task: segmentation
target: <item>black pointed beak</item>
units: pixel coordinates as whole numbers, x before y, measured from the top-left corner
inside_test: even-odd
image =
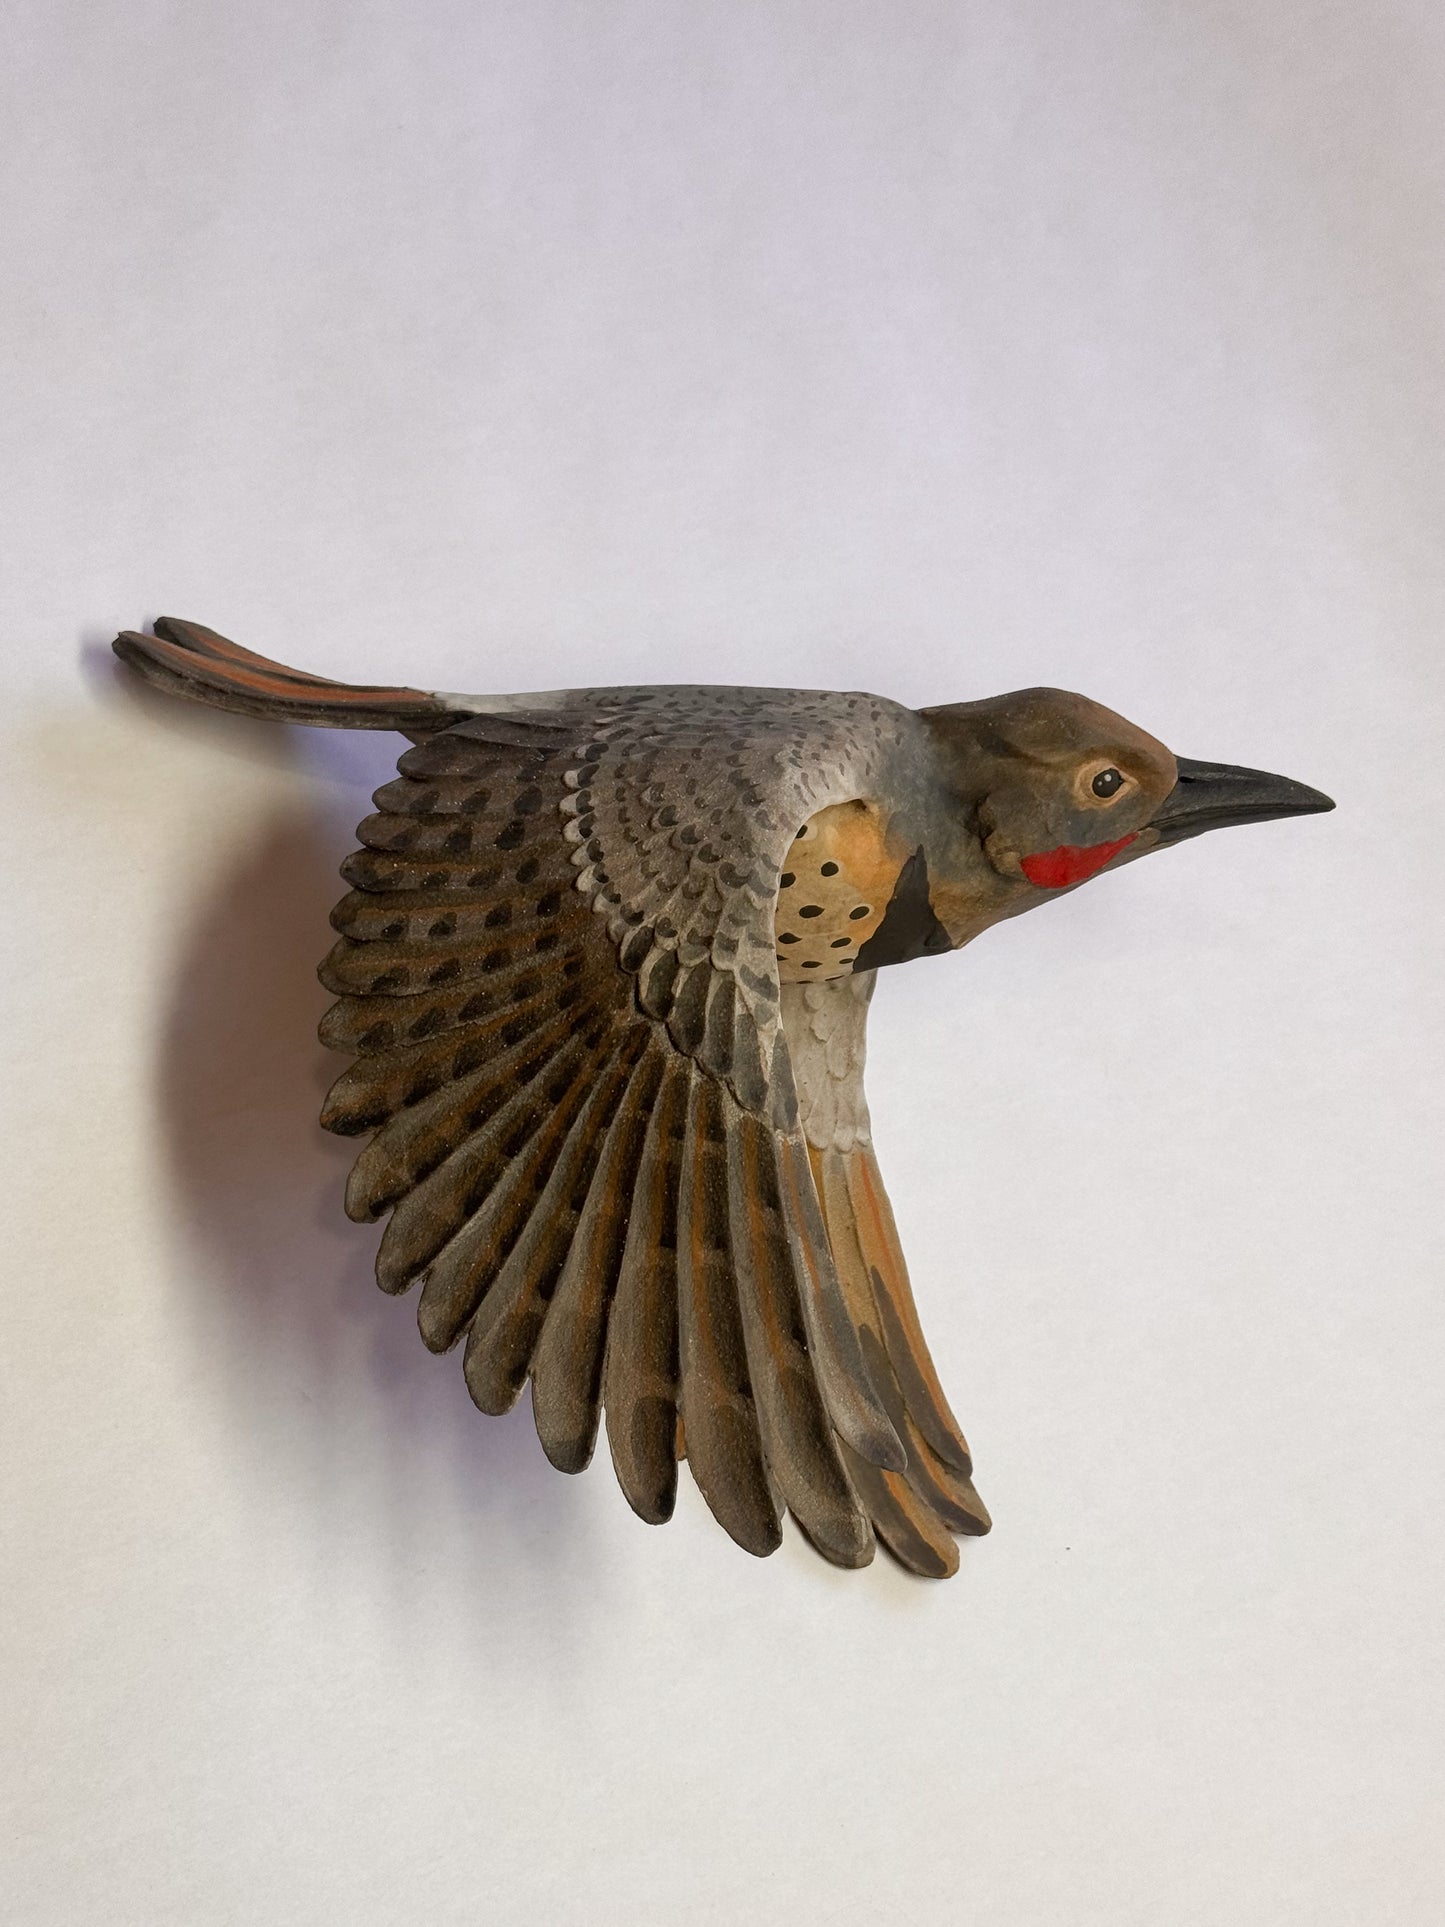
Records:
[[[1152,820],[1162,846],[1220,827],[1332,810],[1335,806],[1331,798],[1305,785],[1267,772],[1178,758],[1178,781]]]

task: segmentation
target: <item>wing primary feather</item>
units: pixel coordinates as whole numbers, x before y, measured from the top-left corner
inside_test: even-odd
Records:
[[[953,1532],[969,1536],[984,1536],[991,1528],[991,1518],[971,1480],[943,1463],[928,1445],[909,1414],[905,1412],[903,1434],[909,1453],[908,1481]]]
[[[340,936],[318,971],[319,981],[336,995],[370,997],[385,995],[401,999],[465,985],[479,987],[497,975],[521,968],[561,949],[565,933],[559,925],[545,930],[499,930],[483,941],[472,939],[451,948],[438,941],[419,943],[372,941],[360,943]]]
[[[520,1044],[555,1014],[555,985],[547,985],[522,1002],[508,1006],[486,1021],[442,1031],[431,1039],[364,1056],[334,1082],[320,1116],[323,1127],[341,1135],[353,1135],[379,1127],[437,1093],[482,1070],[495,1058],[504,1032],[506,1044]]]
[[[485,890],[512,878],[516,868],[527,861],[526,856],[499,847],[495,839],[500,832],[495,812],[461,806],[446,814],[435,808],[429,813],[381,810],[364,817],[356,828],[357,841],[374,856],[404,856],[420,865],[436,860],[458,865],[461,872],[492,879],[480,886]],[[478,771],[464,784],[457,779],[447,779],[456,788],[470,791],[467,801],[475,805],[481,798],[504,797],[516,789],[518,778],[510,771]],[[442,785],[434,784],[428,793],[436,797]],[[426,787],[412,782],[412,787],[426,791]],[[535,841],[518,848],[535,847]],[[365,873],[366,863],[358,866]]]
[[[843,1464],[833,1424],[812,1369],[794,1252],[784,1219],[776,1149],[770,1132],[756,1117],[740,1112],[728,1101],[728,1167],[730,1228],[748,1366],[768,1466],[782,1499],[811,1542],[833,1563],[852,1568],[870,1563],[874,1550],[873,1533]]]
[[[646,1030],[632,1024],[616,1039],[609,1059],[590,1068],[581,1101],[569,1107],[570,1115],[548,1169],[543,1157],[534,1161],[522,1195],[511,1208],[524,1219],[474,1316],[468,1333],[464,1369],[470,1395],[481,1410],[495,1415],[510,1409],[520,1394],[586,1199],[598,1157],[637,1060],[648,1041]]]
[[[404,996],[345,997],[332,1005],[322,1020],[318,1034],[325,1045],[353,1055],[370,1056],[415,1043],[519,1009],[541,990],[556,990],[580,976],[586,966],[571,956],[538,955],[521,954],[506,968],[490,973],[479,982],[465,982]]]
[[[425,818],[478,816],[485,813],[497,786],[509,783],[516,768],[514,752],[508,751],[490,759],[478,756],[464,775],[440,776],[427,779],[416,776],[397,776],[373,792],[375,811],[380,815]]]
[[[887,1352],[916,1424],[936,1455],[968,1479],[972,1474],[972,1461],[967,1442],[945,1396],[923,1335],[891,1209],[872,1150],[860,1145],[845,1161],[844,1187],[864,1260],[870,1274]]]
[[[538,1195],[568,1137],[576,1114],[587,1103],[590,1083],[614,1046],[608,1037],[597,1047],[579,1038],[576,1047],[560,1051],[530,1090],[531,1106],[501,1131],[493,1131],[473,1152],[487,1160],[485,1169],[475,1172],[464,1219],[427,1268],[418,1307],[418,1322],[424,1342],[433,1350],[447,1350],[473,1318],[527,1224]]]
[[[780,1519],[767,1475],[730,1264],[726,1139],[721,1086],[702,1072],[691,1075],[678,1208],[678,1268],[680,1411],[692,1473],[713,1515],[740,1546],[760,1557],[769,1554],[781,1541]]]
[[[580,902],[563,907],[560,892],[535,889],[526,893],[512,880],[510,894],[487,894],[473,887],[382,890],[355,889],[340,901],[330,916],[333,928],[353,941],[368,942],[377,940],[426,946],[428,960],[441,961],[464,942],[488,947],[505,940],[525,951],[543,928],[569,936],[586,924],[586,910]],[[544,924],[534,908],[540,902],[550,906]],[[499,939],[498,930],[512,930],[511,939]]]
[[[687,1063],[669,1056],[649,1119],[638,1166],[604,1352],[603,1399],[609,1449],[620,1486],[633,1509],[649,1523],[663,1523],[673,1515],[677,1482],[676,1439],[678,1398],[677,1205],[691,1072]]]
[[[651,1047],[635,1069],[609,1128],[533,1359],[533,1412],[539,1436],[551,1464],[568,1473],[583,1470],[593,1455],[600,1417],[604,1357],[609,1311],[621,1263],[644,1137],[665,1065],[662,1050]]]
[[[862,1500],[867,1507],[878,1535],[902,1566],[926,1578],[946,1578],[957,1571],[959,1562],[958,1544],[936,1514],[912,1492],[905,1476],[870,1464],[845,1445],[849,1467]]]
[[[514,1099],[529,1104],[532,1086],[578,1028],[572,1012],[559,1012],[465,1077],[423,1099],[381,1127],[360,1154],[350,1176],[346,1196],[347,1215],[367,1222],[410,1195],[460,1153],[470,1152],[479,1136]],[[461,1165],[432,1187],[434,1193],[457,1183]],[[411,1204],[412,1210],[433,1209],[431,1197]]]
[[[818,1379],[836,1431],[866,1461],[898,1471],[906,1469],[907,1455],[868,1376],[856,1328],[848,1308],[830,1251],[806,1150],[799,1138],[779,1138],[783,1202],[802,1287],[801,1298]]]
[[[909,1455],[905,1474],[891,1476],[871,1492],[884,1513],[873,1510],[874,1524],[894,1554],[913,1570],[942,1577],[956,1568],[956,1552],[942,1553],[945,1531],[978,1535],[989,1530],[989,1517],[966,1475],[947,1465],[935,1454],[915,1419],[910,1387],[895,1370],[895,1353],[888,1345],[877,1272],[868,1269],[849,1182],[860,1152],[847,1155],[831,1150],[812,1153],[818,1188],[841,1281],[858,1327],[865,1363]]]
[[[459,1138],[453,1151],[395,1204],[377,1255],[377,1282],[388,1292],[400,1292],[426,1271],[471,1215],[480,1209],[515,1160],[523,1156],[532,1137],[550,1115],[551,1095],[540,1096],[528,1085],[508,1093],[503,1087],[495,1091],[496,1107],[478,1127]],[[579,1039],[555,1051],[542,1072],[548,1092],[559,1087],[560,1080],[576,1076],[588,1060],[591,1044]],[[440,1340],[441,1350],[451,1343],[455,1333]],[[468,1115],[478,1116],[475,1104]]]
[[[556,723],[511,728],[499,718],[494,720],[497,733],[488,738],[480,738],[471,730],[453,727],[431,737],[399,756],[398,769],[402,776],[426,780],[474,775],[481,764],[492,761],[499,746],[510,750],[510,768],[540,767],[549,750],[566,741],[569,732],[565,726]]]

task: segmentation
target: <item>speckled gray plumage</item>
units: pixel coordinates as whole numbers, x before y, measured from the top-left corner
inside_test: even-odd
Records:
[[[597,906],[625,967],[637,976],[642,1008],[668,1024],[673,1041],[727,1081],[743,1106],[758,1110],[766,1100],[778,1025],[779,982],[772,927],[778,875],[798,827],[820,810],[860,795],[911,789],[922,754],[918,716],[894,702],[865,694],[702,686],[567,691],[555,708],[475,716],[456,731],[483,741],[529,729],[565,748],[567,795],[561,804],[579,887]]]

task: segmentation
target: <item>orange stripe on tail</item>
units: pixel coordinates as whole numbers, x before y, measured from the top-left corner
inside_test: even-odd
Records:
[[[245,649],[203,626],[161,617],[152,637],[133,631],[122,632],[112,644],[117,655],[151,683],[177,696],[253,717],[325,727],[371,728],[431,732],[461,719],[466,712],[453,710],[430,693],[409,687],[352,685],[306,674]]]

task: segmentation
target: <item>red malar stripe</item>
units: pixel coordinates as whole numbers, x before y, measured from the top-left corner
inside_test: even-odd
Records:
[[[1025,856],[1021,861],[1021,868],[1030,882],[1040,887],[1055,889],[1072,885],[1091,877],[1136,838],[1137,833],[1131,833],[1119,839],[1094,846],[1061,846],[1052,850]]]

